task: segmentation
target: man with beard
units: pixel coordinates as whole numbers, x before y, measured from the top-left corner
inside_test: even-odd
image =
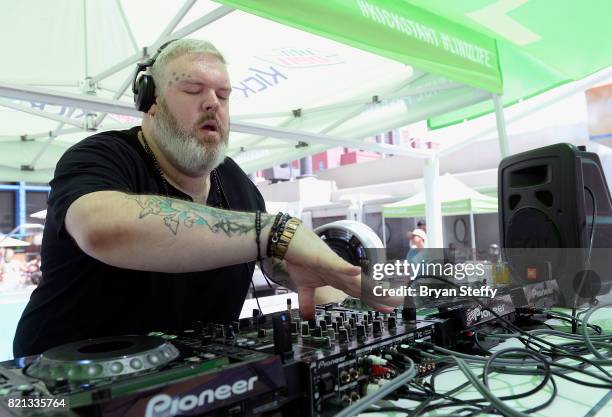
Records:
[[[42,248],[42,279],[21,317],[14,342],[15,357],[39,353],[54,346],[86,338],[128,334],[144,334],[151,331],[175,332],[192,327],[196,321],[226,323],[237,319],[247,293],[256,258],[260,255],[265,270],[275,281],[298,291],[301,314],[308,318],[313,316],[315,289],[330,285],[358,298],[361,292],[360,268],[346,263],[296,219],[266,214],[263,199],[257,189],[231,158],[225,156],[229,132],[229,99],[231,87],[223,56],[209,42],[182,39],[171,43],[160,51],[149,70],[155,90],[152,103],[144,108],[142,126],[123,131],[103,132],[89,137],[70,148],[59,161],[52,181]],[[371,300],[370,304],[384,311],[390,310],[379,300]],[[282,247],[271,238],[271,234],[285,243]]]

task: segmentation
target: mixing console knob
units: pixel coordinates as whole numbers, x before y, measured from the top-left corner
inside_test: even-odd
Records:
[[[226,339],[230,339],[233,340],[235,336],[234,330],[233,326],[229,325],[227,326],[226,335]]]
[[[212,336],[210,335],[203,335],[200,339],[201,346],[202,345],[210,345],[212,342]]]
[[[339,343],[345,344],[343,343],[348,343],[349,339],[348,329],[343,328],[341,329],[340,330],[338,336]]]
[[[354,336],[355,332],[353,328],[347,323],[349,322],[345,322],[344,328],[346,329],[348,334],[349,338],[352,338]]]
[[[262,338],[266,337],[266,329],[259,329],[258,332],[258,338]]]
[[[373,333],[374,337],[380,337],[382,334],[382,321],[380,320],[374,320],[373,323]]]
[[[366,340],[366,334],[365,327],[363,324],[359,324],[356,328],[357,341],[360,342],[362,342]]]
[[[354,318],[350,318],[349,320],[349,324],[351,328],[355,328],[355,320]]]
[[[315,328],[317,324],[316,319],[309,319],[308,321],[308,325],[310,329],[311,329]]]
[[[309,324],[305,322],[302,322],[301,327],[301,333],[302,337],[307,336],[311,335],[310,334],[309,328]]]
[[[390,316],[388,319],[388,329],[390,332],[394,332],[396,329],[396,319],[394,316]]]
[[[240,332],[240,323],[239,321],[235,321],[231,323],[235,334]]]
[[[215,335],[218,338],[224,338],[225,336],[225,331],[223,326],[219,326],[216,328]]]
[[[326,320],[319,320],[319,325],[322,329],[323,332],[325,332],[327,328],[327,324]]]
[[[347,312],[342,311],[344,312],[340,312],[340,317],[341,315],[342,319],[343,322],[346,321],[347,318],[346,313]]]
[[[299,330],[298,326],[298,322],[296,321],[292,321],[291,324],[291,333],[297,335]]]
[[[402,310],[402,320],[409,323],[415,323],[416,321],[416,308],[408,307],[405,306]]]
[[[320,326],[316,326],[313,330],[312,332],[312,336],[314,337],[318,337],[318,338],[322,337],[322,328]]]
[[[331,348],[331,341],[330,337],[327,336],[322,339],[324,339],[324,343],[323,343],[322,347],[327,348]]]
[[[333,328],[328,328],[327,332],[326,333],[327,336],[331,341],[335,340],[335,333],[336,333]]]
[[[340,326],[338,321],[336,321],[332,323],[332,327],[335,332],[337,333],[339,330],[339,328]]]
[[[336,315],[335,321],[341,323],[344,321],[342,315],[338,315],[337,317]]]
[[[332,315],[328,313],[324,315],[325,319],[325,320],[328,325],[331,325],[332,323]]]

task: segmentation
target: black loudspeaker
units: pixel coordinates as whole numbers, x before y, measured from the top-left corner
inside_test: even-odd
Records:
[[[612,248],[612,204],[608,187],[598,156],[582,147],[561,143],[506,157],[500,164],[498,175],[500,237],[504,260],[508,263],[514,284],[522,285],[553,279],[558,282],[560,291],[560,305],[567,307],[579,306],[587,302],[596,303],[599,298],[609,292],[611,284],[609,275],[612,271],[612,253],[606,248]]]
[[[155,54],[150,58],[142,62],[138,63],[132,84],[132,91],[134,95],[134,101],[136,109],[143,112],[147,112],[154,103],[156,99],[155,92],[155,84],[152,76],[148,73],[148,69],[153,65],[163,49],[167,47],[171,43],[175,40],[171,40],[161,45]]]

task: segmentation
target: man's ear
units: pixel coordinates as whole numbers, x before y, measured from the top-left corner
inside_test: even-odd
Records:
[[[151,118],[155,116],[157,108],[157,106],[156,102],[154,103],[153,103],[147,113],[150,118],[151,116]]]

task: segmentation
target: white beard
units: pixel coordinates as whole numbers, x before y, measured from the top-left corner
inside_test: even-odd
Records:
[[[226,156],[228,144],[228,135],[223,129],[219,130],[221,142],[213,144],[201,144],[197,138],[195,126],[189,131],[180,127],[176,119],[168,109],[163,98],[158,97],[158,109],[154,118],[153,129],[156,142],[159,147],[171,164],[184,173],[191,176],[198,176],[210,172],[222,163]]]

